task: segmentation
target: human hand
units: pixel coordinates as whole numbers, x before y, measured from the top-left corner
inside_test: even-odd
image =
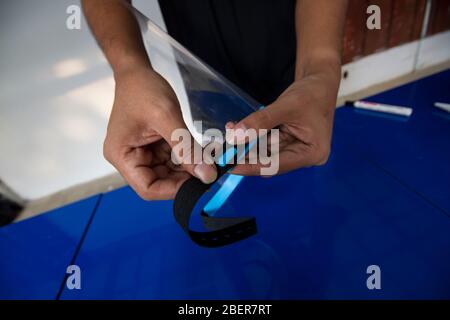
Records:
[[[183,182],[192,176],[196,176],[205,183],[209,183],[215,180],[217,175],[215,166],[202,163],[195,165],[191,162],[185,161],[191,154],[182,155],[184,159],[179,159],[182,164],[178,166],[171,161],[171,150],[177,142],[171,142],[172,131],[179,128],[186,128],[181,113],[179,103],[173,90],[164,78],[149,68],[143,67],[122,72],[116,76],[116,83],[115,98],[109,122],[103,150],[105,158],[116,168],[130,185],[145,200],[172,199]]]
[[[228,123],[226,129],[234,129],[235,135],[229,137],[239,144],[246,140],[245,130],[252,128],[256,130],[265,129],[279,128],[279,174],[299,168],[325,164],[329,156],[335,106],[339,81],[332,80],[326,73],[311,75],[296,81],[282,93],[274,103],[250,115],[236,124]],[[243,175],[261,175],[261,170],[264,166],[259,163],[253,164],[238,164],[233,171],[234,174]]]

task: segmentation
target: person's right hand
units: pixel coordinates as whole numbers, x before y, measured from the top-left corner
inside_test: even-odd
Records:
[[[165,199],[173,199],[180,185],[191,176],[196,176],[205,183],[211,183],[216,179],[217,173],[214,165],[200,164],[183,164],[179,166],[174,165],[171,160],[171,150],[176,142],[171,142],[171,136],[173,131],[178,128],[186,128],[175,93],[165,79],[149,68],[142,67],[126,71],[116,76],[115,100],[109,121],[106,138],[104,144],[104,156],[120,173],[141,198],[148,200]],[[182,163],[192,156],[187,154],[181,159]]]

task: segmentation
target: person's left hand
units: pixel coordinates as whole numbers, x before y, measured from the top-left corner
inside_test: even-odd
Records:
[[[300,168],[325,164],[329,156],[335,106],[339,82],[325,74],[315,74],[296,81],[284,91],[274,103],[250,115],[236,124],[228,123],[227,129],[240,129],[244,131],[250,128],[257,129],[266,129],[279,128],[279,170],[277,174]],[[246,164],[238,164],[231,173],[241,175],[261,175],[261,169],[264,165],[258,164]],[[239,135],[239,130],[234,135],[235,142],[240,143],[245,142],[245,135]]]

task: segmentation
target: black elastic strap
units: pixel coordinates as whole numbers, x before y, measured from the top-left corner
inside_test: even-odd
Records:
[[[195,231],[189,229],[190,218],[197,202],[208,189],[219,179],[231,169],[234,165],[229,164],[222,167],[217,165],[218,177],[212,184],[204,184],[198,178],[193,177],[186,181],[180,188],[175,198],[173,209],[175,219],[182,228],[196,244],[206,247],[219,247],[234,243],[249,237],[257,233],[256,220],[254,217],[245,217],[227,218],[211,217],[202,210],[201,215],[205,228],[212,231],[203,232]]]

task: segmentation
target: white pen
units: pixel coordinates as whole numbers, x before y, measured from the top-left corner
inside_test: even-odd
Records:
[[[372,102],[364,101],[355,101],[351,102],[348,103],[351,103],[355,108],[373,111],[382,112],[409,117],[412,113],[412,108],[401,106],[391,105]]]
[[[440,109],[445,111],[450,112],[450,104],[446,103],[439,102],[435,102],[434,105],[436,107]]]

